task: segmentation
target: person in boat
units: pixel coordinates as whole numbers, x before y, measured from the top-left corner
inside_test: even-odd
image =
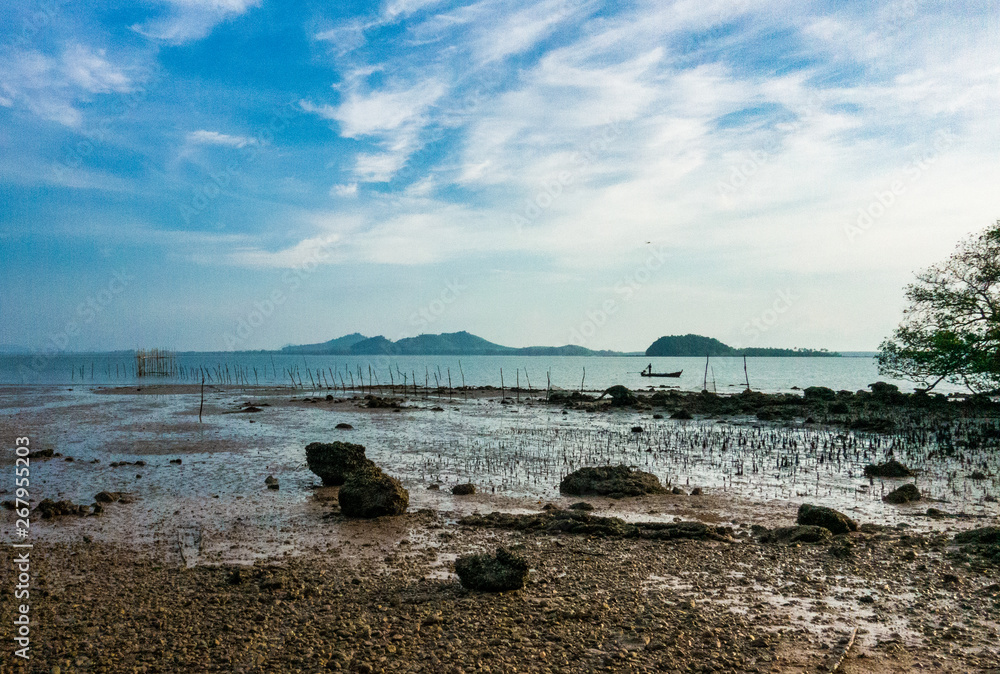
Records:
[[[648,374],[652,374],[652,364],[650,363],[647,367],[645,371]]]

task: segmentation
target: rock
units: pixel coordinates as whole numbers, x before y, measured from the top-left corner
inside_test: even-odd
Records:
[[[689,420],[693,419],[693,415],[685,409],[679,409],[671,414],[670,417],[671,419],[680,420]]]
[[[432,408],[431,407],[430,411],[437,412],[441,412],[445,411],[443,407],[437,406],[436,406]]]
[[[389,400],[371,395],[365,395],[365,407],[370,408],[399,408],[400,406],[397,401]]]
[[[800,525],[798,526],[781,527],[770,531],[766,530],[759,533],[760,541],[766,543],[821,543],[831,540],[833,535],[830,530],[824,527],[812,525]]]
[[[835,535],[844,534],[859,530],[856,522],[842,513],[831,508],[820,506],[814,506],[810,504],[802,504],[798,511],[797,524],[808,526],[813,525],[825,528]]]
[[[42,519],[47,519],[71,515],[84,515],[87,513],[79,511],[81,507],[67,500],[63,500],[56,502],[46,498],[41,501],[34,511],[40,513]]]
[[[529,515],[518,515],[495,512],[485,515],[470,515],[459,521],[466,526],[480,526],[521,531],[537,531],[583,535],[601,538],[639,538],[655,540],[690,539],[698,540],[733,541],[733,530],[728,527],[709,525],[699,522],[627,522],[619,518],[594,516],[587,512],[565,511],[558,510]]]
[[[615,385],[605,390],[601,397],[606,395],[611,397],[612,405],[617,407],[630,406],[636,405],[639,402],[635,395],[627,388],[621,385]]]
[[[99,515],[103,513],[103,505],[99,503],[95,502],[91,507],[94,515]]]
[[[517,590],[523,588],[527,577],[529,568],[526,560],[500,547],[494,555],[482,554],[459,557],[455,563],[455,570],[464,588],[482,592],[500,592]]]
[[[573,510],[588,511],[594,511],[594,506],[587,502],[578,502],[573,504],[568,507]]]
[[[956,534],[954,538],[955,543],[960,544],[987,545],[1000,545],[1000,526],[989,526],[970,530]]]
[[[476,493],[476,488],[474,484],[470,483],[466,483],[453,486],[451,490],[452,494],[457,495],[471,495]]]
[[[354,428],[351,424],[343,422],[339,422],[341,423],[336,424],[335,428],[337,429],[344,430],[349,430]]]
[[[50,449],[46,449],[30,452],[28,453],[27,458],[29,459],[52,458],[54,454],[54,450]]]
[[[273,476],[269,475],[265,480],[265,484],[267,485],[278,484],[279,481],[275,478]]]
[[[980,480],[986,480],[988,476],[983,472],[979,470],[974,470],[969,476],[970,479],[979,481]]]
[[[656,413],[657,414],[653,414],[652,418],[655,420],[661,420],[664,418],[662,414]]]
[[[679,487],[673,487],[670,493],[674,495],[685,495],[685,492]]]
[[[121,494],[118,492],[113,492],[103,491],[94,496],[95,502],[102,503],[109,503],[116,502],[121,500]]]
[[[338,494],[338,500],[343,514],[348,517],[357,518],[373,518],[388,515],[399,515],[404,513],[408,507],[409,497],[408,492],[397,479],[386,474],[373,464],[371,466],[351,473],[347,476]]]
[[[180,458],[176,459],[173,459],[168,462],[171,464],[175,464],[179,465],[182,463],[182,459],[178,459]]]
[[[699,487],[695,487],[690,493],[691,496],[699,496],[703,494],[703,490]]]
[[[644,432],[642,427],[640,426],[635,426],[631,427],[631,432],[634,433],[640,433]]]
[[[334,396],[331,394],[327,394],[324,398],[328,401],[332,401],[334,400]]]
[[[836,392],[829,388],[821,386],[811,386],[804,389],[803,394],[807,400],[815,400],[830,401],[836,399]]]
[[[864,475],[867,477],[890,478],[898,478],[913,477],[915,473],[899,462],[894,459],[890,459],[889,461],[881,464],[870,464],[864,468]]]
[[[921,494],[918,488],[913,483],[908,483],[892,491],[883,498],[883,501],[892,504],[901,504],[921,500]]]
[[[1,506],[8,510],[16,510],[16,502],[13,500],[4,500],[0,506]]]
[[[546,503],[542,508],[543,511],[553,511],[560,510],[560,508],[556,505],[552,503]]]
[[[365,447],[359,444],[336,441],[332,443],[325,443],[313,442],[306,446],[306,457],[308,466],[311,471],[320,477],[325,486],[336,486],[343,485],[349,474],[362,469],[374,468],[375,464],[365,457]]]
[[[589,467],[581,468],[564,477],[560,483],[560,493],[581,496],[596,495],[617,498],[650,494],[663,493],[667,491],[655,475],[634,469],[624,465],[617,466]]]
[[[428,488],[428,490],[437,491],[441,490],[440,489],[440,485],[438,484],[431,484]]]

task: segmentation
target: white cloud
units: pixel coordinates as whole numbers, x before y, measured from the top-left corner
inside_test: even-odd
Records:
[[[291,247],[277,251],[269,251],[252,247],[242,248],[226,255],[227,261],[231,264],[239,266],[255,268],[308,268],[329,262],[340,239],[336,234],[318,236],[303,240]]]
[[[186,140],[187,144],[196,145],[223,146],[227,147],[242,148],[248,145],[254,145],[258,143],[257,139],[244,136],[230,135],[214,131],[200,130],[187,133]]]
[[[157,4],[166,5],[167,11],[166,16],[151,19],[144,23],[132,25],[132,29],[147,37],[177,44],[206,37],[217,24],[240,16],[250,9],[260,6],[262,0],[160,0]]]
[[[358,187],[357,183],[353,183],[349,184],[337,184],[332,186],[330,192],[330,196],[343,197],[356,197],[358,193]]]
[[[125,69],[110,62],[104,49],[95,49],[76,43],[65,45],[59,56],[51,56],[35,50],[20,51],[8,50],[0,53],[0,90],[8,108],[16,105],[18,101],[39,117],[70,127],[79,127],[84,119],[76,106],[96,94],[126,93],[132,89],[133,83]]]
[[[316,105],[308,101],[300,101],[301,109],[338,123],[341,136],[347,138],[361,138],[373,140],[380,151],[359,153],[355,159],[354,178],[364,182],[386,182],[404,166],[410,155],[420,147],[420,134],[428,123],[427,111],[444,95],[446,89],[441,83],[431,80],[408,87],[401,87],[364,93],[358,84],[345,95],[345,101],[336,107],[328,104]]]

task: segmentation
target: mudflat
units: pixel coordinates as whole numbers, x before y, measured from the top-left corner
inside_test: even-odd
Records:
[[[6,438],[30,436],[32,449],[54,451],[31,461],[33,506],[43,498],[88,506],[85,514],[32,515],[32,660],[5,657],[3,671],[78,672],[672,671],[817,672],[999,671],[1000,577],[993,548],[956,543],[954,534],[997,524],[995,468],[987,449],[931,458],[903,448],[899,437],[745,419],[654,420],[653,409],[593,409],[589,403],[551,405],[529,396],[504,404],[497,395],[392,398],[400,411],[351,395],[332,398],[288,390],[209,389],[199,424],[200,390],[68,390],[64,388],[5,389],[0,428]],[[404,516],[349,520],[339,511],[337,487],[324,487],[305,465],[305,444],[339,439],[365,445],[368,456],[410,490],[410,509]],[[559,479],[580,466],[626,463],[655,474],[668,490],[632,498],[562,496]],[[454,559],[501,546],[527,559],[531,569],[524,589],[498,594],[466,591],[454,575]],[[794,524],[802,502],[839,508],[861,525],[858,530],[813,543],[785,542],[768,532]],[[880,497],[903,481],[866,479],[861,464],[883,458],[888,447],[918,472],[924,500],[897,506]],[[14,548],[0,546],[0,596],[12,606]],[[13,542],[14,514],[3,509],[5,543]],[[452,495],[451,485],[475,483],[475,495]],[[12,645],[12,621],[2,621],[0,641]],[[702,523],[706,527],[665,527],[680,522]],[[9,452],[0,469],[14,470]],[[594,510],[570,509],[583,501]]]

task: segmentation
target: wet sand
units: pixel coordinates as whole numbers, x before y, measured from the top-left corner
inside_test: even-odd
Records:
[[[957,555],[951,533],[996,522],[996,504],[984,499],[996,485],[942,480],[942,503],[889,507],[843,471],[814,473],[783,492],[735,478],[689,457],[667,458],[678,422],[651,420],[651,412],[563,413],[536,400],[506,405],[495,397],[407,399],[402,410],[373,409],[285,390],[207,389],[203,423],[198,424],[199,387],[68,391],[64,388],[0,391],[0,429],[6,437],[30,435],[33,449],[51,448],[63,456],[32,462],[32,502],[45,497],[89,504],[99,490],[126,492],[134,502],[107,504],[102,515],[33,521],[33,660],[25,669],[4,653],[3,671],[120,672],[257,671],[825,671],[838,659],[846,637],[857,627],[857,639],[838,671],[999,671],[1000,576],[995,568]],[[631,457],[648,453],[628,438],[635,423],[664,446],[650,459],[657,468],[691,463],[688,473],[657,474],[683,487],[704,486],[705,496],[663,495],[621,500],[589,498],[597,514],[652,521],[691,520],[733,526],[733,542],[620,540],[470,527],[458,522],[466,513],[536,512],[547,502],[563,508],[580,499],[559,496],[560,463],[539,449],[557,439],[582,457],[609,436]],[[304,443],[332,438],[364,443],[370,456],[411,490],[410,512],[402,517],[353,522],[340,516],[335,488],[323,488],[304,465]],[[494,549],[500,543],[521,552],[533,566],[526,589],[505,595],[484,595],[463,591],[449,565],[458,555]],[[870,526],[832,544],[784,546],[757,542],[749,527],[791,525],[802,501],[836,506]],[[0,547],[0,596],[11,605],[11,547]],[[482,494],[452,497],[446,487],[479,474]],[[513,468],[491,464],[491,433]],[[926,518],[929,504],[964,518]],[[3,542],[10,542],[14,516],[4,509]],[[463,464],[458,456],[478,447],[480,463]],[[10,619],[0,624],[0,641],[11,644]],[[267,475],[279,478],[280,490],[265,489]],[[4,456],[0,469],[12,470],[11,456]],[[241,412],[250,402],[261,412]]]

